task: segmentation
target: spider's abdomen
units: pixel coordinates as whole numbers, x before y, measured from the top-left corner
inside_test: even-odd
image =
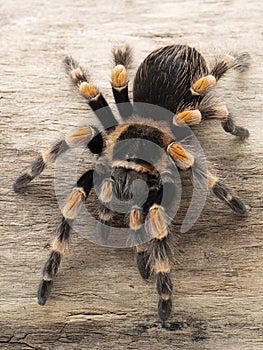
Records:
[[[165,108],[175,113],[184,106],[194,103],[195,99],[190,90],[191,86],[195,82],[201,77],[208,74],[208,70],[205,59],[195,48],[183,45],[170,45],[154,51],[148,55],[138,68],[134,82],[133,93],[135,102],[142,102],[157,105]]]

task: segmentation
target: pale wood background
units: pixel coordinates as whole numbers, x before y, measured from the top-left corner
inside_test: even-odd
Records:
[[[262,4],[260,0],[186,1],[83,1],[59,0],[55,1],[9,0],[0,3],[1,45],[0,67],[1,71],[0,106],[1,152],[0,323],[0,349],[11,349],[187,349],[239,350],[263,349],[263,268],[262,193]],[[12,189],[13,180],[47,142],[72,129],[87,112],[87,104],[71,88],[61,63],[64,54],[72,54],[87,67],[111,104],[113,103],[109,81],[110,73],[110,49],[117,41],[127,41],[135,47],[135,61],[131,76],[140,62],[150,50],[168,43],[187,43],[200,49],[210,57],[216,47],[221,51],[249,51],[253,58],[250,70],[241,77],[236,73],[229,74],[219,85],[218,90],[225,98],[240,124],[249,128],[251,135],[246,143],[240,143],[225,133],[217,122],[209,122],[197,128],[196,133],[210,161],[214,163],[226,181],[246,202],[250,208],[250,216],[246,219],[238,219],[211,194],[201,216],[193,229],[180,237],[180,247],[183,252],[179,263],[173,271],[174,293],[172,316],[165,330],[157,321],[157,298],[153,279],[146,283],[138,275],[132,250],[103,248],[94,244],[75,234],[59,275],[55,281],[51,298],[44,308],[37,305],[36,290],[48,252],[48,243],[59,213],[54,191],[53,170],[49,169],[22,194],[15,194]],[[186,207],[189,196],[182,203]]]

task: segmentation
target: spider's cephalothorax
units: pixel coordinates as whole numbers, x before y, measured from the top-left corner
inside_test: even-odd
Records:
[[[47,164],[56,160],[59,155],[71,148],[85,146],[94,154],[98,155],[97,165],[83,174],[76,183],[62,211],[62,217],[52,241],[52,250],[43,270],[43,278],[38,289],[38,303],[43,306],[48,299],[52,285],[52,281],[58,271],[61,259],[67,247],[73,223],[76,218],[80,205],[85,201],[94,185],[99,187],[99,220],[98,231],[104,240],[109,234],[114,212],[108,204],[114,196],[120,200],[131,200],[132,205],[127,215],[129,228],[133,232],[139,232],[143,228],[149,237],[148,242],[136,243],[136,251],[138,268],[143,278],[148,278],[153,271],[156,275],[157,289],[159,295],[158,314],[163,322],[169,317],[171,310],[172,283],[170,273],[175,248],[173,244],[175,234],[170,231],[167,210],[175,195],[174,179],[170,163],[181,170],[191,169],[195,163],[195,158],[191,151],[179,143],[175,130],[186,125],[196,125],[207,119],[219,119],[226,131],[243,139],[248,137],[248,130],[236,125],[223,102],[213,95],[213,89],[221,77],[231,68],[241,71],[247,68],[249,56],[245,53],[235,56],[227,55],[217,61],[210,70],[204,58],[196,49],[181,45],[172,45],[153,51],[141,64],[136,74],[133,92],[135,104],[129,102],[127,70],[131,62],[131,49],[125,45],[118,45],[113,49],[114,63],[112,74],[112,90],[123,122],[118,123],[103,96],[84,71],[71,57],[66,57],[64,63],[73,83],[86,99],[103,126],[103,131],[91,126],[80,127],[41,153],[28,168],[15,182],[14,189],[18,190],[24,187],[44,170]],[[207,171],[206,176],[208,186],[218,198],[228,205],[239,216],[247,216],[246,207],[240,199],[234,195],[218,177]],[[141,201],[141,188],[134,186],[135,180],[141,180],[148,185],[147,200]],[[144,107],[147,103],[166,108],[169,112],[165,116]],[[162,200],[164,190],[170,195],[164,206]]]

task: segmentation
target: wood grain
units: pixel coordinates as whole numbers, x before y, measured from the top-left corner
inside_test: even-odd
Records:
[[[230,350],[263,349],[263,263],[262,199],[262,7],[257,0],[192,1],[118,1],[103,2],[58,0],[52,1],[15,0],[0,3],[1,45],[1,84],[0,93],[1,115],[1,171],[0,338],[0,349],[170,349],[226,349]],[[190,231],[180,236],[180,248],[183,252],[179,263],[173,270],[174,295],[172,316],[165,329],[157,322],[157,298],[153,279],[146,283],[139,277],[131,249],[104,248],[74,234],[59,275],[55,281],[51,298],[44,307],[37,306],[36,290],[48,252],[48,243],[60,212],[55,195],[52,167],[20,194],[14,194],[11,183],[37,153],[38,149],[70,130],[86,115],[91,118],[86,103],[71,89],[61,63],[65,54],[71,54],[86,66],[110,103],[114,104],[109,81],[111,66],[109,56],[112,45],[120,41],[130,42],[135,48],[135,63],[130,75],[132,80],[137,66],[150,50],[169,43],[185,43],[196,46],[210,58],[217,47],[221,51],[249,51],[253,58],[250,70],[242,76],[234,72],[221,81],[217,90],[225,99],[240,125],[249,128],[251,137],[243,144],[226,134],[218,123],[211,121],[195,129],[209,161],[214,164],[225,180],[246,202],[250,208],[250,216],[246,219],[238,219],[210,194],[200,219]],[[187,207],[191,197],[187,190],[181,203],[183,208]]]

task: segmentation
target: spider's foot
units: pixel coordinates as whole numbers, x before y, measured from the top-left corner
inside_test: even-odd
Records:
[[[237,197],[232,195],[230,191],[222,181],[218,180],[217,180],[213,186],[212,189],[213,193],[221,200],[225,203],[239,216],[243,217],[247,217],[248,215],[247,209],[244,203]]]
[[[170,298],[166,300],[161,298],[159,299],[158,308],[158,312],[159,318],[160,318],[162,322],[166,321],[169,317],[171,313],[172,309],[172,300]]]
[[[248,138],[249,136],[249,130],[245,128],[237,126],[236,125],[235,132],[235,136],[239,137],[242,140],[244,140]]]
[[[52,287],[52,281],[50,280],[51,281],[42,280],[39,285],[37,296],[38,298],[38,304],[42,306],[45,305],[46,302],[49,297]]]
[[[234,67],[234,69],[240,72],[244,72],[245,71],[249,68],[251,59],[251,57],[248,52],[242,52],[241,54],[237,55],[234,56],[236,63]]]
[[[246,207],[244,203],[237,197],[233,196],[229,202],[227,203],[230,207],[237,215],[242,217],[246,217],[248,216],[248,212]]]
[[[14,181],[13,188],[16,192],[23,188],[27,186],[27,184],[31,182],[32,181],[34,177],[33,177],[26,172],[22,174]]]
[[[242,140],[244,140],[248,138],[249,137],[249,133],[248,129],[241,127],[236,125],[231,117],[228,117],[227,120],[222,123],[223,129],[227,132],[232,134],[233,135],[238,137]]]

